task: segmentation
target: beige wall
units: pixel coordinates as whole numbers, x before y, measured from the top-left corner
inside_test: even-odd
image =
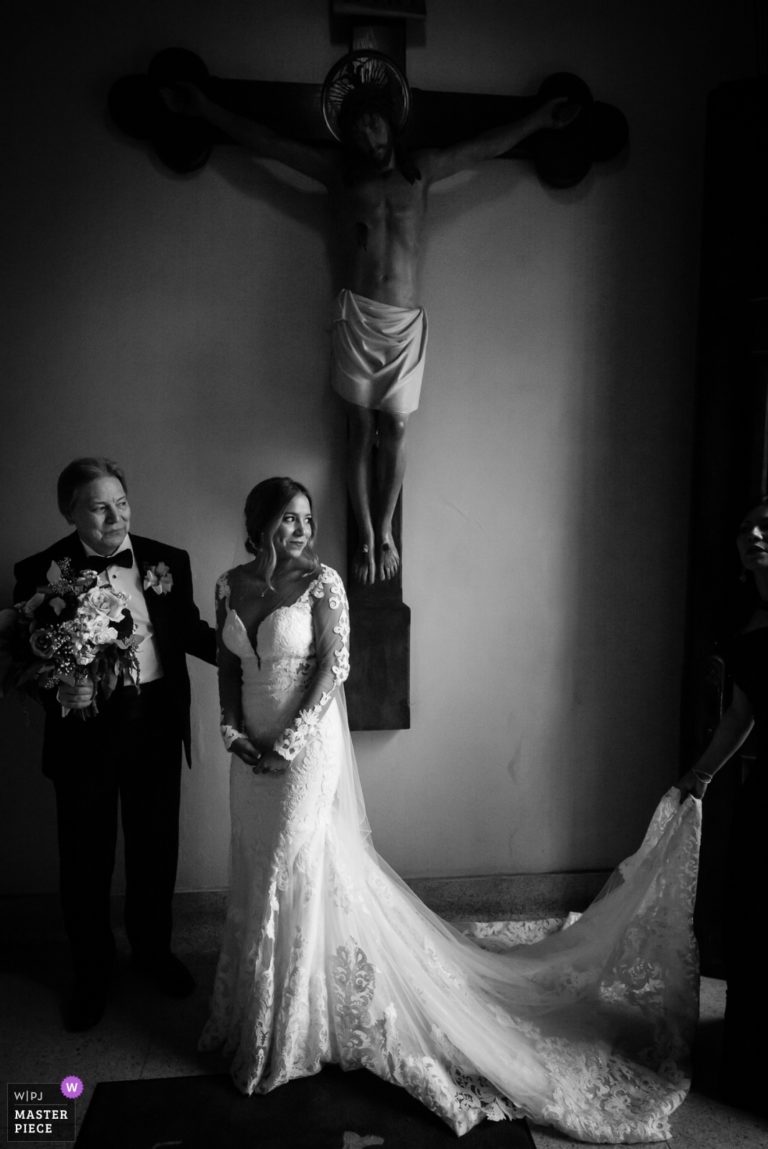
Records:
[[[426,41],[408,50],[410,80],[417,87],[530,94],[553,71],[574,71],[628,116],[633,141],[623,163],[598,169],[577,189],[553,193],[520,163],[492,162],[438,186],[432,194],[423,289],[432,327],[422,409],[412,422],[405,513],[405,599],[412,608],[412,730],[355,736],[376,845],[405,876],[604,868],[632,848],[657,797],[676,776],[705,95],[720,80],[750,72],[749,24],[733,3],[651,2],[634,8],[604,0],[575,5],[569,0],[429,0]],[[109,127],[104,100],[114,78],[144,68],[154,52],[173,43],[200,51],[215,75],[318,82],[345,47],[330,42],[326,5],[315,0],[99,2],[25,4],[12,2],[11,138],[2,189],[8,329],[3,345],[1,600],[11,598],[13,562],[65,533],[52,494],[58,470],[78,453],[111,453],[128,468],[135,528],[191,551],[200,607],[210,620],[214,578],[241,557],[241,507],[249,487],[270,473],[292,473],[315,491],[325,560],[340,566],[343,553],[343,422],[326,383],[330,281],[324,241],[324,197],[310,183],[223,149],[193,178],[174,178]],[[55,889],[55,821],[50,785],[38,774],[39,720],[12,700],[1,705],[3,886],[9,892]],[[227,758],[218,742],[214,671],[193,666],[195,763],[185,780],[179,889],[209,889],[227,883]]]

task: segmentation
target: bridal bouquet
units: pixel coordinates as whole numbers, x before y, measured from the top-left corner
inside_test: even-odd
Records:
[[[0,683],[3,691],[35,684],[45,689],[52,689],[62,682],[79,683],[90,680],[95,688],[93,703],[77,712],[84,718],[98,713],[97,694],[108,699],[119,682],[139,683],[136,649],[142,639],[135,634],[135,623],[126,605],[128,597],[106,586],[98,586],[96,573],[88,570],[75,572],[69,559],[51,563],[46,575],[47,582],[27,601],[0,612]]]

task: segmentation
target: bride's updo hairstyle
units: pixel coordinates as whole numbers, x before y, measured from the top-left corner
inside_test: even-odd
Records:
[[[304,485],[287,477],[273,477],[263,481],[253,488],[247,496],[245,506],[246,550],[254,556],[258,576],[272,589],[272,579],[277,563],[277,556],[274,545],[274,536],[287,507],[296,496],[304,496],[308,501],[313,518],[311,539],[297,561],[310,572],[319,569],[320,561],[314,549],[316,530],[313,505],[311,495]]]

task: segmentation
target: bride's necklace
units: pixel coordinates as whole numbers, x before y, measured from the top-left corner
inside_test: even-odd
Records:
[[[288,573],[291,577],[284,578],[283,582],[273,587],[271,587],[265,584],[264,588],[257,594],[260,599],[264,599],[270,595],[277,595],[281,593],[289,583],[297,582],[307,577],[313,572],[297,570],[298,571]]]

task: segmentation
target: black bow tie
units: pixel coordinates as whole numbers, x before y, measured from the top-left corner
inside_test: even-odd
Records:
[[[86,555],[81,564],[81,570],[92,570],[98,574],[106,570],[112,566],[121,566],[127,568],[131,568],[133,564],[133,554],[131,549],[125,549],[111,556]]]

